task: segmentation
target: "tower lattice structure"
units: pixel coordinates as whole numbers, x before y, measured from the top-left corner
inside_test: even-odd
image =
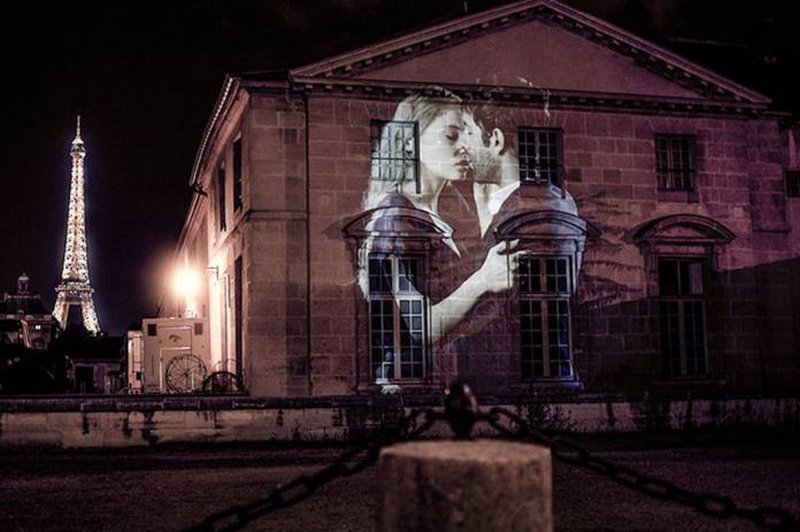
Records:
[[[80,306],[83,324],[89,332],[96,333],[100,331],[99,325],[92,297],[94,291],[90,284],[88,268],[85,219],[84,184],[84,162],[86,151],[80,132],[80,115],[77,121],[76,136],[71,145],[70,154],[72,161],[70,193],[63,269],[60,283],[56,288],[57,295],[53,315],[62,327],[66,327],[71,306]]]

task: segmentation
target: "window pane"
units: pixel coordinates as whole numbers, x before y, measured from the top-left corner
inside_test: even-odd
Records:
[[[234,210],[238,210],[242,207],[243,201],[243,186],[242,163],[242,140],[239,138],[233,142],[232,148],[233,170],[233,200]]]
[[[535,257],[524,257],[520,259],[518,273],[520,291],[524,293],[538,293],[542,291],[541,282],[540,263],[540,259]]]
[[[392,311],[392,301],[372,301],[370,304],[370,321],[372,328],[371,336],[372,354],[372,361],[373,375],[375,379],[385,379],[390,377],[392,371],[394,346],[394,335],[392,331],[393,324]]]
[[[703,283],[704,273],[704,259],[699,259],[692,258],[688,259],[659,259],[659,292],[661,296],[677,296],[700,295],[704,294],[704,287]]]
[[[703,262],[699,261],[692,261],[688,267],[688,280],[686,293],[692,295],[702,295],[704,291],[703,286]]]
[[[548,293],[567,293],[569,290],[569,279],[567,271],[567,259],[561,258],[549,258],[545,260],[546,268],[546,285]]]
[[[541,302],[536,300],[521,300],[520,303],[522,345],[523,378],[530,378],[536,376],[543,376],[543,362],[544,358]]]
[[[401,292],[408,292],[417,291],[416,286],[415,288],[417,273],[417,261],[414,259],[398,259],[398,290]]]
[[[665,369],[668,374],[675,375],[681,375],[680,335],[678,308],[679,303],[676,301],[662,301],[660,304],[660,337]]]
[[[217,177],[217,187],[218,209],[217,213],[218,219],[218,225],[219,231],[226,231],[226,202],[225,193],[226,177],[224,164],[218,168]]]
[[[676,295],[680,294],[679,285],[679,278],[678,263],[676,260],[666,259],[660,259],[658,271],[659,293],[661,296]]]
[[[372,179],[399,182],[416,180],[418,162],[417,147],[417,131],[415,122],[387,122],[373,121],[371,128],[372,146]]]
[[[571,375],[569,344],[569,305],[567,300],[552,300],[547,302],[548,314],[548,337],[549,341],[548,352],[550,363],[550,372],[551,376],[567,376]]]
[[[656,135],[655,140],[656,162],[656,170],[659,188],[664,190],[694,191],[694,183],[696,143],[695,137],[690,135]]]
[[[560,177],[562,156],[560,139],[561,131],[556,129],[534,128],[520,128],[518,134],[520,181],[541,184],[551,183],[560,187]]]
[[[391,257],[386,257],[382,258],[369,258],[369,282],[371,294],[390,294],[392,291],[392,262]]]
[[[520,262],[520,319],[523,377],[568,377],[572,375],[569,325],[569,259],[562,257],[529,257]],[[553,299],[552,294],[564,294],[564,298]]]
[[[705,354],[705,339],[704,306],[702,301],[692,300],[683,302],[684,310],[685,347],[686,355],[686,373],[689,375],[700,375],[706,373]]]
[[[786,190],[787,196],[792,197],[800,197],[800,171],[787,171],[785,174],[786,186]]]
[[[373,375],[375,379],[406,378],[421,378],[424,373],[424,351],[425,339],[424,300],[413,285],[416,279],[419,260],[415,258],[388,256],[370,256],[368,262],[370,287],[369,302],[371,335],[370,333]]]

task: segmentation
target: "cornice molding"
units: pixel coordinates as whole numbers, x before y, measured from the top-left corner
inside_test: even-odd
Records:
[[[243,80],[241,86],[249,91],[280,94],[287,90],[312,96],[327,96],[334,97],[347,96],[370,99],[397,100],[412,94],[421,94],[436,98],[446,91],[457,95],[468,104],[473,103],[483,105],[489,102],[533,105],[544,106],[546,98],[550,110],[599,110],[613,112],[627,112],[637,114],[648,114],[706,116],[724,116],[742,118],[752,118],[775,114],[764,104],[740,101],[649,96],[645,95],[575,91],[551,91],[546,97],[540,90],[532,90],[525,87],[489,87],[473,85],[433,85],[424,83],[309,77],[292,77],[281,85],[253,80]]]

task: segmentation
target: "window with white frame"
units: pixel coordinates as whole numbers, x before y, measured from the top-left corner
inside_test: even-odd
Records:
[[[545,184],[549,183],[560,187],[563,168],[563,135],[561,129],[545,128],[520,127],[518,131],[519,164],[521,183]]]
[[[670,376],[692,376],[705,375],[707,371],[706,331],[705,314],[705,259],[700,257],[696,258],[668,258],[660,257],[658,263],[659,311],[661,349],[664,362],[665,373]]]
[[[572,280],[570,259],[566,257],[522,257],[519,262],[518,279],[522,344],[522,374],[524,379],[545,378],[565,379],[573,377],[570,333],[570,301]]]
[[[369,258],[369,302],[371,363],[372,373],[376,382],[383,382],[400,379],[422,379],[425,374],[425,343],[426,329],[425,325],[426,303],[425,296],[418,290],[419,276],[422,264],[421,257],[371,254]]]
[[[398,183],[417,180],[418,166],[418,150],[417,123],[401,121],[371,121],[371,138],[373,147],[371,157],[371,179]]]

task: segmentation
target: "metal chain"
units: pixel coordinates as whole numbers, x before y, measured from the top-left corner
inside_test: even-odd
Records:
[[[338,478],[351,476],[374,464],[378,460],[380,448],[403,439],[414,439],[422,435],[438,420],[444,418],[443,414],[438,413],[431,409],[413,410],[409,415],[402,418],[397,428],[392,431],[384,430],[374,438],[343,453],[330,465],[311,475],[302,475],[277,487],[264,498],[246,504],[233,507],[211,515],[201,523],[186,530],[190,532],[201,532],[239,530],[251,521],[277,510],[292,506],[310,497],[322,486]]]
[[[593,455],[585,449],[558,436],[551,436],[531,428],[525,419],[502,407],[493,407],[486,413],[478,414],[478,419],[486,422],[500,434],[516,439],[520,439],[548,446],[556,459],[600,474],[624,486],[654,498],[673,502],[690,507],[705,515],[721,519],[737,517],[748,520],[765,529],[778,530],[800,530],[800,521],[784,509],[772,507],[744,508],[739,507],[728,497],[718,495],[697,493],[681,488],[670,482],[646,474],[625,466],[617,465],[605,459]],[[504,417],[511,427],[501,422]]]
[[[454,382],[445,398],[445,415],[430,409],[413,410],[410,415],[402,417],[394,433],[380,432],[377,437],[341,454],[334,463],[309,476],[303,475],[277,487],[268,496],[250,503],[230,508],[210,516],[200,524],[187,530],[201,532],[241,529],[250,521],[279,509],[290,507],[310,497],[322,486],[338,478],[351,476],[374,464],[378,459],[381,448],[402,439],[414,439],[427,432],[437,420],[447,419],[456,438],[468,439],[475,422],[484,421],[503,436],[547,446],[556,459],[600,474],[619,484],[651,497],[688,506],[705,515],[721,519],[736,518],[746,519],[765,529],[778,530],[800,530],[800,521],[783,509],[774,507],[740,508],[730,498],[718,495],[697,493],[681,488],[670,482],[643,473],[629,467],[617,465],[605,459],[593,455],[583,447],[557,436],[551,436],[530,427],[525,419],[505,408],[495,407],[484,413],[478,411],[477,404],[468,386]]]

